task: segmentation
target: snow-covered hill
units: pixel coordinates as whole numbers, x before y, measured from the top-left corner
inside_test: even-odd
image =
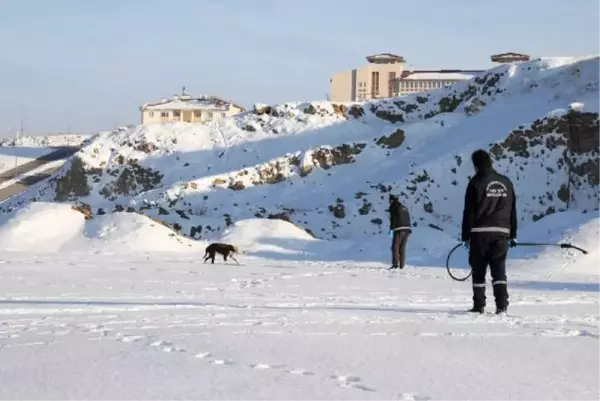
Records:
[[[167,124],[99,133],[47,182],[36,185],[27,192],[0,205],[2,213],[11,213],[33,200],[78,203],[94,217],[119,211],[143,214],[164,222],[185,236],[207,240],[219,238],[234,222],[254,218],[286,219],[319,239],[387,243],[387,194],[398,193],[411,210],[417,239],[439,229],[447,238],[457,238],[466,182],[473,173],[469,155],[477,148],[489,149],[496,159],[495,167],[515,181],[522,228],[549,214],[566,210],[584,213],[598,208],[598,167],[599,57],[581,58],[551,58],[494,68],[481,77],[432,92],[391,99],[353,104],[336,104],[328,102],[290,103],[274,106],[258,105],[251,111],[207,125]]]

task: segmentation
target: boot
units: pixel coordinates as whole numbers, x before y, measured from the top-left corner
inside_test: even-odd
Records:
[[[485,307],[481,306],[474,306],[467,312],[478,313],[483,314],[484,312]]]
[[[507,312],[507,308],[509,304],[508,298],[507,287],[506,285],[500,285],[494,285],[494,292],[496,308],[496,314],[502,314]]]
[[[397,265],[392,265],[392,266],[387,269],[389,270],[397,269],[400,267]]]
[[[473,308],[469,311],[474,312],[483,313],[486,305],[485,287],[474,287],[473,290]]]

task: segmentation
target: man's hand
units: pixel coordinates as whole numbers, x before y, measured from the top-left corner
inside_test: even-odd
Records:
[[[394,232],[391,228],[389,231],[389,237],[393,237],[393,234]]]
[[[466,249],[469,250],[469,245],[470,245],[468,241],[462,241],[461,245]]]
[[[516,239],[511,239],[509,242],[509,244],[510,248],[514,248],[514,247],[518,246],[518,243]]]

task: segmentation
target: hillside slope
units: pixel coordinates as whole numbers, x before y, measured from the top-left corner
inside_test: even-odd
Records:
[[[387,192],[398,193],[412,212],[415,227],[435,228],[455,237],[458,233],[465,187],[472,171],[469,155],[477,148],[489,149],[494,156],[496,168],[516,182],[521,226],[553,213],[567,210],[585,212],[598,209],[598,164],[599,58],[551,58],[494,68],[482,77],[423,94],[356,104],[336,104],[328,102],[290,103],[274,106],[256,106],[254,110],[206,125],[167,124],[99,133],[49,180],[0,205],[1,213],[11,213],[33,200],[77,203],[94,216],[114,212],[137,212],[162,220],[185,236],[206,239],[218,238],[233,222],[253,218],[279,218],[293,222],[318,238],[363,241],[387,232]]]

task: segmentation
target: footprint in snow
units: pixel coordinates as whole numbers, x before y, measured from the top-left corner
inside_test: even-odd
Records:
[[[211,364],[223,366],[230,366],[235,364],[233,361],[229,360],[225,360],[217,359],[219,360],[215,360],[211,361]]]
[[[305,371],[304,369],[293,369],[286,371],[286,372],[293,375],[307,376],[311,376],[315,374],[314,373],[309,371]]]
[[[271,365],[263,363],[256,363],[258,364],[253,364],[249,366],[255,369],[280,369],[286,367],[283,365]]]
[[[416,393],[402,393],[399,399],[405,401],[426,401],[431,399],[432,398],[426,396],[422,396]]]
[[[159,349],[164,352],[184,352],[184,350],[174,346],[174,345],[168,342],[164,342],[159,340],[151,343],[150,346],[155,347]]]
[[[141,340],[144,338],[141,336],[127,335],[121,336],[123,337],[118,338],[118,341],[129,343],[136,342]]]
[[[359,377],[355,376],[347,376],[343,375],[339,376],[335,375],[330,378],[336,380],[341,387],[348,387],[358,389],[364,391],[374,392],[376,390],[361,383],[363,381]]]

